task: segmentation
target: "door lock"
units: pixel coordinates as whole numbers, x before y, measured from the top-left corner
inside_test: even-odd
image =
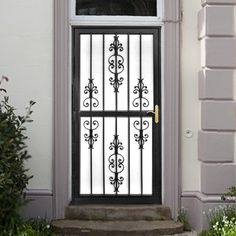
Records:
[[[159,122],[159,106],[157,105],[155,105],[155,110],[153,111],[148,111],[147,114],[151,113],[155,115],[155,123],[158,124]]]

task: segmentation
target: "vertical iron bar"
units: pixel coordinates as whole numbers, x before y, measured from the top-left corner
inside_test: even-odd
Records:
[[[131,35],[127,34],[127,85],[128,89],[127,89],[128,105],[128,112],[130,109],[130,61],[129,63],[130,59],[130,36]]]
[[[76,90],[78,89],[78,92],[76,96],[81,96],[81,72],[80,74],[81,68],[81,34],[79,34],[79,42],[78,53],[79,74],[78,73],[79,83],[76,87],[77,87]],[[75,131],[75,132],[79,137],[79,139],[77,145],[78,150],[79,154],[79,165],[78,167],[81,174],[81,141],[81,117],[79,116],[78,126],[78,130]],[[78,108],[79,112],[81,109],[80,100],[76,99],[76,104],[78,104]],[[79,182],[79,187],[78,192],[80,196],[81,193],[81,188],[82,184],[83,183]],[[75,141],[77,141],[77,138],[75,138]],[[79,178],[81,179],[81,177],[79,174]],[[75,82],[78,83],[78,80]],[[74,123],[77,124],[77,121]],[[74,167],[77,168],[77,165]],[[77,67],[78,65],[74,65]],[[76,168],[75,171],[77,172]],[[79,134],[76,133],[79,132]],[[77,119],[77,114],[76,117]],[[76,128],[76,125],[75,126]],[[77,160],[77,157],[76,158]]]
[[[156,133],[156,129],[154,121],[154,116],[152,119],[152,158],[152,177],[153,175],[152,182],[153,182],[152,187],[152,195],[156,195],[157,190],[155,186],[155,182],[157,182],[156,170],[157,171],[158,171],[156,168],[156,164],[155,166],[156,161],[154,161],[154,157],[156,159],[157,157],[155,156],[157,152],[156,153],[156,149],[157,141],[159,142],[158,138],[155,133]],[[156,89],[156,79],[155,81],[156,76],[158,76],[159,76],[157,71],[160,69],[157,69],[155,61],[156,61],[156,51],[155,40],[158,38],[159,41],[159,35],[153,34],[153,67],[154,65],[153,72],[153,88],[152,86],[153,92],[153,109],[155,106],[156,102],[155,100],[157,96],[158,98],[158,92]],[[160,78],[158,77],[158,81]],[[157,138],[157,140],[155,139]]]
[[[118,51],[118,38],[116,42],[115,40],[115,45],[116,43],[115,48],[115,82],[119,83],[118,82],[118,68],[117,70],[118,66],[118,60],[117,62]],[[116,90],[115,93],[115,109],[117,112],[118,108],[118,90]]]
[[[116,46],[115,44],[115,81],[118,81],[118,73],[117,69],[118,65],[117,62],[118,48],[118,42],[114,43],[117,44]],[[115,110],[117,113],[118,107],[118,92],[116,89],[115,94]],[[116,175],[115,173],[116,176],[118,171],[117,166],[118,165],[117,158],[117,149],[115,152],[115,171]],[[115,118],[115,136],[117,137],[118,132],[117,128],[117,124],[118,120],[117,119],[117,115]],[[116,196],[118,193],[118,191],[116,191]]]
[[[90,191],[92,196],[93,192],[93,188],[92,190],[93,186],[92,186],[93,184],[93,179],[92,181],[93,173],[93,169],[92,171],[93,166],[92,159],[92,148],[90,148]],[[90,79],[92,79],[92,34],[90,34]],[[90,114],[90,132],[92,132],[92,117]],[[92,98],[90,95],[90,112],[92,112]]]
[[[140,152],[140,161],[141,163],[140,162],[141,176],[141,196],[143,193],[143,150],[141,147]],[[140,81],[142,78],[142,36],[140,33]],[[143,120],[141,116],[140,118],[140,137],[142,137],[143,133],[142,134],[143,128]],[[140,113],[142,110],[142,92],[140,95]]]
[[[127,109],[128,107],[128,113],[130,109],[130,36],[128,33],[127,38],[127,90],[128,104]],[[130,117],[128,117],[128,193],[130,196]]]
[[[103,112],[105,108],[105,42],[104,33],[103,35]],[[105,129],[104,125],[105,119],[103,115],[103,193],[105,196],[105,136],[104,138],[105,133]]]

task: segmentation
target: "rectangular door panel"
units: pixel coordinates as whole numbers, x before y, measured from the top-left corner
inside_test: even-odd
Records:
[[[158,125],[155,123],[153,114],[149,112],[154,110],[155,105],[158,105],[160,110],[160,28],[154,28],[137,29],[131,28],[78,28],[73,31],[74,42],[73,49],[74,56],[73,66],[74,70],[73,87],[73,120],[72,124],[73,142],[72,151],[73,155],[72,168],[73,202],[114,202],[121,203],[139,202],[148,203],[161,202],[161,132],[160,117]]]

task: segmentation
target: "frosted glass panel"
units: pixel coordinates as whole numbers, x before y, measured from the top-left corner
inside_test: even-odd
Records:
[[[130,104],[131,110],[153,110],[153,85],[154,77],[153,68],[154,70],[153,63],[153,35],[130,35],[130,57],[129,55],[130,61],[129,65],[130,73]]]
[[[141,118],[139,117],[129,118],[125,117],[121,118],[81,117],[81,166],[80,175],[81,194],[93,194],[126,195],[128,194],[133,195],[141,194],[148,195],[152,195],[152,118],[146,117]]]
[[[81,90],[80,97],[80,104],[81,110],[94,111],[99,111],[103,110],[110,111],[124,111],[131,110],[135,111],[152,110],[154,106],[153,99],[154,74],[153,41],[153,35],[119,34],[95,34],[91,35],[85,34],[80,35],[80,47],[81,45],[80,59],[81,63],[80,68],[80,86]],[[117,43],[117,49],[115,47]]]
[[[103,136],[102,130],[103,122],[102,118],[98,118],[82,117],[81,120],[81,152],[80,156],[81,160],[81,167],[80,171],[81,175],[80,178],[81,194],[103,194],[103,187],[101,183],[103,182],[103,142],[102,144]]]
[[[130,159],[130,167],[132,170],[130,178],[131,185],[131,191],[130,189],[131,194],[152,194],[152,126],[152,118],[136,118],[131,118],[131,123],[130,130],[131,128],[130,137],[131,137],[130,142],[130,150],[131,154]]]

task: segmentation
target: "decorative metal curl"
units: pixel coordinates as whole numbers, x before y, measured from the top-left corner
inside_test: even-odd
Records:
[[[99,125],[98,121],[94,120],[94,121],[85,120],[83,124],[84,128],[88,130],[90,132],[85,134],[84,135],[85,141],[88,142],[89,146],[88,148],[91,149],[95,148],[94,147],[94,143],[97,141],[98,135],[96,132],[94,135],[94,130],[96,130],[99,126]]]
[[[138,142],[139,146],[139,149],[144,149],[144,145],[148,140],[149,136],[148,134],[144,134],[144,131],[148,129],[149,127],[149,122],[145,120],[140,122],[141,121],[136,120],[133,125],[135,129],[139,131],[139,134],[134,134],[135,141]]]
[[[111,155],[110,156],[108,160],[109,162],[109,170],[115,175],[110,177],[109,178],[110,182],[114,187],[114,192],[117,194],[119,192],[119,188],[123,183],[124,179],[122,176],[118,176],[123,172],[124,168],[124,158],[120,153],[119,155],[119,150],[123,150],[124,149],[123,145],[119,140],[119,135],[114,135],[113,143],[112,141],[110,144],[109,150],[114,150],[114,153]]]
[[[118,34],[115,34],[113,43],[110,44],[110,46],[109,51],[114,52],[113,55],[110,56],[108,60],[109,66],[108,68],[109,70],[114,76],[109,78],[110,83],[113,87],[114,88],[114,92],[119,92],[119,86],[123,84],[124,78],[122,77],[119,78],[119,74],[121,74],[124,70],[124,59],[119,53],[120,51],[121,53],[124,49],[122,45],[123,44],[119,42],[119,36],[116,35]]]
[[[98,94],[98,91],[97,86],[95,86],[93,81],[95,80],[91,78],[88,78],[89,82],[87,86],[85,86],[84,94],[88,94],[89,95],[83,102],[84,107],[98,107],[99,103],[99,101],[95,98],[93,94]]]
[[[133,92],[134,94],[138,94],[138,97],[134,99],[132,104],[133,104],[134,107],[139,107],[144,106],[142,107],[147,107],[149,106],[149,102],[147,98],[143,97],[143,94],[148,94],[149,92],[146,85],[145,86],[143,80],[145,80],[141,78],[139,79],[138,80],[138,85],[135,86]]]

